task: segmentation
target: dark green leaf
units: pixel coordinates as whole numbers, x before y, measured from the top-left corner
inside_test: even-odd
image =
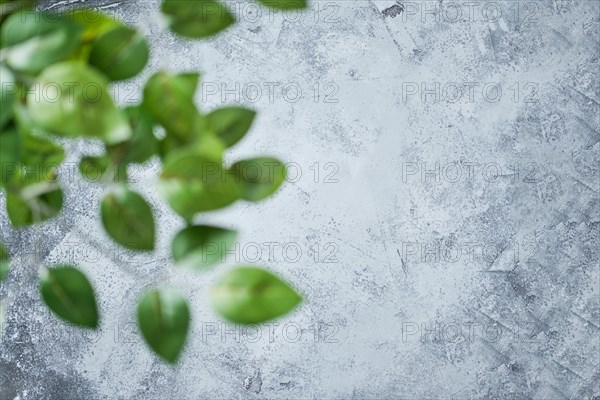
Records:
[[[178,358],[185,343],[187,337],[190,319],[190,314],[186,300],[179,294],[171,290],[160,290],[154,289],[147,292],[143,297],[138,305],[137,312],[138,324],[146,342],[154,352],[170,363],[175,363]]]
[[[235,323],[252,324],[264,322],[282,316],[296,307],[301,302],[301,296],[287,284],[276,276],[265,270],[254,267],[241,267],[232,270],[221,279],[211,291],[211,300],[216,311],[225,318]]]
[[[203,38],[211,36],[225,29],[234,23],[235,19],[227,7],[218,1],[210,0],[163,0],[161,11],[165,15],[171,30],[179,35],[190,38]]]
[[[258,201],[267,198],[276,192],[285,179],[286,175],[285,165],[276,159],[272,158],[258,158],[254,159],[240,161],[234,164],[230,170],[235,177],[241,188],[243,199],[250,201]]]
[[[265,5],[270,8],[278,10],[303,9],[307,8],[308,3],[307,0],[257,0],[261,3]]]
[[[27,99],[31,118],[34,124],[54,134],[70,137],[98,137],[110,144],[118,143],[128,139],[131,135],[131,130],[123,113],[115,105],[107,89],[108,84],[104,77],[94,70],[81,63],[72,61],[56,64],[46,69],[40,76],[29,93]]]
[[[176,136],[181,140],[185,142],[189,142],[201,134],[200,115],[194,104],[189,81],[189,74],[184,78],[175,77],[163,72],[159,72],[151,77],[146,84],[144,91],[144,105],[151,113],[155,120],[159,123],[166,129],[168,134],[172,134]]]
[[[199,212],[214,210],[226,207],[236,201],[240,197],[239,187],[235,182],[235,178],[227,174],[226,170],[222,168],[221,163],[205,154],[194,151],[180,151],[172,155],[165,160],[158,188],[170,204],[171,208],[187,220],[191,220],[194,215]]]
[[[132,250],[147,251],[154,249],[155,235],[155,225],[152,210],[143,197],[125,187],[119,187],[103,198],[101,205],[101,218],[105,229],[110,236],[118,243]]]
[[[256,113],[252,110],[239,107],[229,107],[212,111],[207,117],[209,126],[225,144],[227,147],[231,147],[243,138],[250,128],[256,115]]]
[[[70,266],[60,266],[56,268],[49,269],[42,274],[40,285],[42,296],[45,302],[50,309],[61,318],[76,325],[86,328],[97,328],[98,324],[98,314],[94,291],[89,281],[84,274],[75,268]]]
[[[140,33],[133,29],[126,27],[118,27],[105,33],[96,40],[92,47],[89,62],[94,66],[107,75],[111,80],[115,81],[128,79],[133,77],[142,71],[147,62],[149,54],[148,46],[146,40]]]
[[[9,255],[7,250],[1,242],[0,244],[0,282],[4,280],[8,275],[9,269]]]
[[[223,262],[226,252],[232,249],[237,234],[235,231],[217,227],[205,226],[192,226],[182,230],[177,234],[172,243],[172,255],[179,267],[193,269],[202,269]]]
[[[0,65],[0,93],[1,97],[0,102],[0,132],[12,117],[14,105],[17,95],[17,84],[13,73],[3,65]]]
[[[1,35],[2,47],[6,47],[6,58],[8,65],[16,70],[34,74],[38,73],[48,66],[65,59],[74,51],[80,39],[83,30],[80,25],[59,16],[43,12],[31,11],[23,11],[10,16],[2,27]]]

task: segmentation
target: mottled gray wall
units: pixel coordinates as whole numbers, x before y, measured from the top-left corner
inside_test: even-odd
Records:
[[[290,180],[276,197],[258,205],[242,204],[198,219],[240,229],[240,245],[226,265],[203,275],[177,272],[168,257],[170,238],[182,224],[155,195],[156,162],[134,170],[135,186],[150,199],[159,218],[160,251],[152,257],[131,254],[112,245],[98,223],[98,200],[103,190],[78,178],[75,164],[80,154],[100,148],[77,142],[63,171],[68,200],[62,216],[36,229],[13,230],[2,212],[1,235],[16,261],[9,280],[1,289],[4,316],[0,349],[0,399],[22,399],[600,399],[599,165],[600,161],[599,1],[579,0],[510,1],[314,1],[306,14],[272,14],[243,2],[234,3],[241,23],[212,41],[191,42],[179,40],[165,30],[158,15],[158,2],[94,2],[144,30],[152,44],[153,55],[143,79],[158,69],[204,71],[202,88],[197,100],[207,109],[239,101],[261,111],[251,134],[234,151],[231,160],[254,154],[272,154],[290,162]],[[269,266],[299,287],[307,299],[297,312],[256,332],[225,325],[210,311],[205,288],[236,260]],[[144,288],[168,284],[188,295],[193,309],[193,332],[180,363],[174,368],[157,361],[135,332],[133,308]],[[101,300],[102,329],[90,335],[60,323],[45,310],[36,291],[38,265],[74,261],[91,277]],[[140,80],[114,89],[121,104],[138,100]]]

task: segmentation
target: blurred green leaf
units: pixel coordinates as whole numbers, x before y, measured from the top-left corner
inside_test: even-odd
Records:
[[[107,82],[104,77],[94,70],[81,63],[72,61],[56,64],[44,70],[28,94],[27,101],[31,118],[34,124],[54,134],[70,137],[97,137],[109,144],[114,144],[128,139],[131,135],[131,130],[123,113],[117,108],[107,90]]]
[[[270,196],[276,192],[285,179],[286,175],[285,165],[278,160],[273,158],[257,158],[236,162],[230,169],[231,173],[236,177],[236,181],[240,184],[242,198],[249,201],[260,201]]]
[[[153,121],[148,111],[143,106],[135,106],[124,109],[127,116],[133,133],[130,139],[115,145],[109,146],[107,150],[113,163],[122,164],[137,163],[141,164],[145,162],[158,152],[158,141],[153,132]]]
[[[54,14],[35,11],[23,11],[11,15],[3,25],[1,31],[2,47],[6,49],[6,59],[9,66],[16,70],[33,74],[37,74],[50,65],[67,58],[76,48],[83,30],[80,25]]]
[[[240,195],[239,188],[232,177],[228,175],[226,170],[222,168],[221,164],[208,156],[192,151],[179,151],[169,156],[165,161],[159,183],[159,189],[174,211],[189,221],[196,213],[224,208],[237,200]]]
[[[63,192],[57,184],[50,182],[41,182],[36,184],[29,184],[18,190],[7,190],[6,196],[7,200],[6,205],[8,216],[13,226],[18,227],[25,227],[37,223],[41,223],[58,215],[62,209],[63,199]],[[25,175],[21,175],[12,179],[21,182],[26,180]]]
[[[175,237],[172,243],[172,255],[178,267],[200,270],[224,261],[225,252],[230,250],[237,236],[236,232],[232,230],[210,226],[199,225],[186,228],[180,231]]]
[[[46,270],[42,275],[40,285],[41,293],[44,301],[49,308],[59,317],[80,327],[96,329],[98,325],[98,314],[94,291],[89,281],[85,275],[77,269],[71,266],[60,266]]]
[[[138,324],[145,340],[152,350],[169,363],[175,363],[180,355],[186,341],[190,320],[190,314],[186,300],[179,294],[171,290],[162,290],[154,289],[149,291],[144,295],[139,304],[137,310],[137,314]]]
[[[229,148],[241,140],[250,128],[256,115],[255,111],[239,107],[227,107],[211,112],[207,117],[209,126],[226,145]]]
[[[6,185],[16,173],[21,160],[22,146],[22,139],[17,130],[13,127],[12,127],[0,133],[0,188]]]
[[[4,21],[5,18],[14,13],[20,10],[27,9],[31,9],[35,4],[35,0],[0,0],[0,23]]]
[[[252,324],[264,322],[286,314],[297,306],[301,301],[301,296],[292,288],[278,277],[263,269],[248,266],[233,269],[223,277],[211,291],[211,300],[216,311],[231,322],[243,324]]]
[[[265,5],[270,8],[278,10],[304,9],[308,6],[308,0],[257,0],[261,3]]]
[[[14,104],[17,99],[17,83],[13,74],[5,65],[0,65],[0,93],[1,97],[0,102],[0,131],[3,130],[5,125],[9,122],[13,115]]]
[[[1,282],[8,276],[9,268],[9,261],[10,263],[8,251],[2,243],[0,243],[0,282]]]
[[[192,38],[203,38],[211,36],[227,28],[235,22],[235,18],[224,4],[213,0],[163,0],[161,10],[166,18],[170,28],[173,32],[185,37]]]
[[[164,72],[159,72],[151,77],[146,84],[144,91],[144,105],[150,112],[156,121],[166,129],[168,134],[173,134],[183,141],[188,142],[201,134],[200,115],[195,106],[193,100],[193,94],[189,85],[190,76],[180,77],[170,75]]]
[[[110,164],[110,160],[105,156],[86,156],[81,159],[79,166],[79,171],[83,177],[90,181],[99,182],[108,169]]]
[[[103,225],[106,231],[115,241],[123,246],[133,250],[144,251],[153,250],[155,241],[155,227],[154,218],[150,207],[142,196],[120,185],[103,199],[101,205],[101,217]]]
[[[115,81],[128,79],[133,77],[142,71],[148,60],[149,52],[148,45],[145,38],[141,34],[135,30],[127,27],[117,27],[103,34],[94,42],[89,59],[90,64],[94,66],[107,75],[111,80]]]

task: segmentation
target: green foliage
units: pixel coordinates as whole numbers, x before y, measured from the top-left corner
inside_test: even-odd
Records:
[[[82,32],[81,26],[70,21],[66,18],[61,18],[44,12],[25,11],[16,13],[8,18],[1,31],[2,47],[6,52],[6,61],[8,66],[17,71],[32,74],[37,74],[50,65],[67,58],[75,49],[80,39]]]
[[[230,229],[194,224],[200,213],[224,208],[239,200],[258,201],[273,195],[285,180],[285,166],[275,158],[261,157],[226,165],[224,153],[248,133],[255,119],[256,111],[236,106],[229,106],[206,113],[198,108],[194,97],[201,77],[196,71],[174,74],[164,71],[155,72],[144,85],[142,103],[130,107],[120,108],[110,96],[110,83],[136,77],[146,67],[150,52],[147,41],[142,33],[100,12],[84,9],[58,14],[34,10],[34,0],[0,0],[0,68],[1,98],[0,121],[0,188],[5,192],[7,216],[14,227],[22,228],[50,220],[61,212],[64,200],[57,169],[65,158],[65,150],[52,139],[95,139],[103,142],[104,152],[97,155],[82,155],[79,166],[81,176],[108,189],[100,205],[100,216],[104,229],[113,241],[133,251],[153,252],[157,241],[154,215],[146,200],[129,187],[128,166],[156,159],[162,163],[158,185],[160,194],[187,225],[173,238],[171,250],[176,266],[202,272],[223,261],[225,252],[234,246],[237,233]],[[240,323],[257,323],[279,317],[292,310],[302,300],[295,290],[271,273],[255,267],[243,267],[230,271],[212,291],[213,307],[223,318]],[[152,350],[172,364],[178,359],[187,338],[190,314],[185,298],[171,290],[149,290],[140,301],[137,312],[141,333]],[[85,275],[74,267],[61,265],[44,271],[40,279],[41,294],[48,307],[62,319],[84,328],[98,328],[98,312],[93,288]],[[236,19],[223,3],[212,0],[162,0],[161,10],[168,26],[177,35],[187,38],[204,38],[226,30]],[[273,9],[297,9],[307,6],[304,0],[259,0]],[[8,250],[0,243],[0,281],[8,274]]]
[[[202,269],[222,262],[225,256],[226,250],[231,249],[237,236],[237,232],[227,229],[201,225],[188,227],[184,229],[177,234],[172,243],[172,256],[179,267],[191,269]]]
[[[189,309],[186,300],[179,294],[171,290],[160,290],[154,289],[147,292],[140,301],[137,310],[137,314],[138,324],[147,344],[161,357],[170,363],[175,363],[178,358],[185,343],[187,337],[190,319]]]
[[[128,139],[131,135],[131,130],[123,112],[117,108],[109,94],[107,80],[95,70],[80,62],[74,61],[68,61],[52,65],[44,70],[32,87],[32,91],[27,95],[27,103],[32,120],[35,125],[53,134],[69,137],[97,137],[112,145]]]
[[[297,292],[275,275],[262,269],[254,267],[241,267],[231,271],[224,276],[211,291],[211,299],[215,308],[219,313],[232,322],[244,324],[252,324],[264,322],[278,317],[294,309],[301,302],[301,297]]]
[[[8,276],[9,268],[9,255],[7,250],[4,245],[0,242],[0,282],[1,282]]]
[[[61,318],[78,326],[86,328],[96,328],[98,325],[98,314],[94,291],[90,283],[83,273],[71,266],[58,266],[58,267],[45,270],[42,274],[40,281],[40,288],[42,297],[49,308],[57,315]]]

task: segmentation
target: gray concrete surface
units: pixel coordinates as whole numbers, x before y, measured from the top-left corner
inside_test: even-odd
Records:
[[[144,78],[159,69],[204,71],[198,101],[206,109],[237,102],[255,107],[260,113],[252,132],[232,153],[231,160],[258,154],[273,154],[289,162],[290,180],[276,196],[258,205],[242,204],[197,218],[202,221],[240,229],[240,243],[223,266],[201,275],[176,271],[168,257],[169,240],[182,223],[164,206],[154,188],[158,166],[155,162],[134,170],[135,185],[152,203],[159,219],[160,249],[154,256],[136,256],[113,246],[98,224],[98,201],[104,190],[78,178],[75,165],[79,155],[99,150],[97,144],[75,143],[63,173],[68,200],[62,216],[35,229],[13,230],[2,212],[1,237],[16,260],[11,276],[1,289],[3,317],[0,351],[0,399],[600,399],[599,163],[600,95],[599,74],[600,2],[577,0],[510,1],[313,1],[308,13],[271,14],[246,2],[230,3],[240,17],[239,25],[211,41],[193,42],[176,39],[164,28],[157,12],[158,1],[117,3],[80,1],[75,4],[95,4],[143,29],[152,43],[152,57]],[[252,331],[224,324],[209,308],[205,289],[226,270],[237,263],[263,264],[290,280],[306,296],[302,307],[287,317]],[[193,330],[180,363],[173,368],[157,361],[138,337],[132,311],[143,289],[158,285],[173,286],[189,297],[193,310]],[[46,311],[37,294],[36,277],[40,264],[74,262],[90,276],[101,300],[102,326],[98,333],[86,333],[60,323]],[[122,104],[138,100],[141,80],[119,85],[114,94]]]

